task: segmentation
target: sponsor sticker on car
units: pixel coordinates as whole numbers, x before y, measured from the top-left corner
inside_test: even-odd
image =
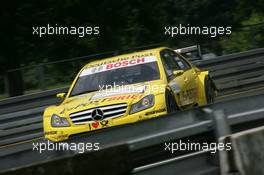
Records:
[[[132,66],[153,62],[155,62],[157,60],[155,56],[148,56],[146,57],[141,57],[133,59],[120,61],[106,64],[98,66],[85,69],[81,72],[80,77],[93,74],[102,72],[117,69]]]

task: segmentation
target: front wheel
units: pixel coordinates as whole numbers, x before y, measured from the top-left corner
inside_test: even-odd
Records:
[[[215,90],[214,86],[215,87],[211,78],[210,77],[206,77],[205,82],[205,88],[206,96],[207,104],[209,104],[214,103],[215,99]]]
[[[166,94],[166,101],[167,111],[168,113],[172,113],[178,111],[178,107],[175,99],[173,96],[173,94],[171,92],[167,91]]]

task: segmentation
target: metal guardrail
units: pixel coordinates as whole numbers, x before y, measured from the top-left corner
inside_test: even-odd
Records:
[[[50,90],[46,90],[46,86],[54,86],[54,84],[47,84],[47,80],[49,79],[49,81],[58,77],[55,75],[50,74],[51,70],[48,69],[48,67],[57,66],[62,66],[67,68],[67,74],[63,75],[67,77],[67,85],[71,80],[74,72],[79,70],[81,66],[94,59],[99,59],[101,58],[113,56],[120,52],[121,54],[125,51],[118,51],[112,52],[107,53],[90,55],[83,57],[78,57],[70,59],[51,62],[46,63],[42,63],[38,65],[33,66],[29,66],[23,67],[18,69],[10,70],[10,73],[18,71],[24,72],[31,71],[35,71],[34,73],[30,72],[30,76],[32,73],[38,81],[34,81],[31,79],[26,79],[31,83],[33,82],[38,84],[43,88],[39,88],[43,91],[28,95],[24,95],[6,99],[4,100],[0,100],[0,114],[2,114],[31,108],[36,107],[58,103],[61,101],[55,98],[55,93],[63,92],[67,91],[67,87]],[[176,50],[182,54],[189,54],[189,56],[194,59],[200,59],[201,55],[199,46],[193,46],[184,48]],[[141,48],[134,48],[130,51],[137,50],[143,50],[145,47]],[[65,78],[60,77],[62,78],[61,83],[65,83]],[[154,46],[147,46],[146,49],[149,47],[151,48]],[[61,63],[67,63],[67,66]],[[24,84],[28,84],[25,81]],[[48,78],[53,77],[55,78]]]
[[[134,168],[133,174],[151,174],[151,172],[165,172],[162,174],[169,174],[175,171],[175,167],[194,167],[194,169],[182,169],[190,174],[195,174],[199,171],[203,174],[210,172],[214,175],[219,169],[217,162],[213,163],[207,162],[209,160],[217,160],[217,154],[209,154],[205,152],[200,154],[196,152],[177,152],[175,155],[170,153],[164,156],[164,142],[175,142],[180,139],[194,140],[196,142],[206,141],[209,142],[214,142],[216,138],[214,133],[215,129],[211,113],[207,111],[216,111],[220,110],[224,111],[233,132],[236,132],[256,127],[264,124],[264,104],[260,102],[264,101],[264,95],[260,95],[249,98],[243,98],[226,102],[222,102],[186,111],[180,112],[166,116],[148,120],[133,124],[125,125],[111,128],[92,133],[91,132],[73,137],[66,142],[73,143],[99,143],[102,150],[115,147],[124,150],[124,154],[112,154],[111,161],[115,162],[121,159],[130,164],[125,168],[129,171]],[[78,162],[74,157],[78,156],[76,152],[50,151],[46,151],[41,154],[31,150],[33,149],[32,142],[43,142],[42,138],[24,143],[0,147],[0,173],[12,170],[18,168],[14,173],[23,172],[29,172],[29,167],[31,172],[37,173],[40,168],[47,174],[52,174],[51,170],[55,169],[60,161],[64,161],[64,166],[67,163],[74,173],[81,171],[76,169]],[[93,157],[88,156],[92,153],[86,152],[83,159],[90,163]],[[93,159],[95,165],[99,168],[98,162],[103,161],[101,157],[98,159]],[[117,171],[115,166],[109,162],[108,171],[113,165],[113,172]],[[87,165],[79,168],[86,172],[87,170]],[[90,172],[94,174],[96,169],[92,167]],[[100,174],[107,174],[104,170],[100,170]],[[198,165],[201,165],[200,169]],[[203,167],[206,169],[201,169]]]
[[[133,170],[132,174],[137,175],[160,175],[164,174],[169,175],[192,175],[196,174],[203,175],[218,175],[220,170],[219,166],[214,163],[216,158],[216,156],[212,156],[208,151],[203,151],[199,152],[193,153],[186,155],[158,162],[148,165],[136,168]]]
[[[232,94],[233,93],[250,90],[251,89],[255,89],[260,87],[264,87],[264,75],[263,77],[264,69],[264,48],[259,48],[261,49],[257,49],[239,53],[222,56],[218,57],[215,59],[200,61],[194,63],[200,68],[209,70],[220,92],[220,95]]]
[[[67,90],[67,87],[48,91],[40,93],[18,97],[0,101],[0,146],[36,138],[41,137],[43,132],[42,125],[42,113],[44,108],[48,105],[59,103],[61,99],[55,98],[55,94]],[[263,76],[261,73],[264,66],[263,62],[264,60],[264,48],[251,51],[219,57],[213,60],[199,61],[195,63],[200,67],[205,69],[207,68],[210,70],[217,85],[220,90],[220,100],[231,98],[233,98],[232,92],[242,92],[245,90],[253,89],[252,94],[246,91],[246,94],[252,95],[257,94],[264,94],[264,88],[261,90],[257,88],[264,87]],[[231,95],[227,97],[224,95]],[[248,69],[245,72],[244,69]],[[236,95],[240,96],[241,94]],[[250,82],[250,84],[246,83]]]
[[[0,101],[0,115],[3,114],[10,113],[23,110],[30,109],[38,107],[50,105],[58,103],[61,101],[60,99],[56,98],[56,94],[62,92],[66,92],[68,88],[59,88],[57,89],[45,91],[38,93],[27,95],[23,95],[18,97],[14,97],[3,100]]]
[[[22,111],[1,115],[0,120],[0,146],[18,142],[32,139],[43,136],[42,121],[42,116],[44,108],[45,107],[39,107],[29,111],[29,110]]]
[[[263,74],[264,62],[264,48],[263,48],[222,56],[209,60],[205,60],[193,61],[199,68],[210,71],[210,73],[215,81],[217,86],[220,91],[220,95],[225,95],[257,88],[264,87],[264,78]],[[60,100],[55,98],[55,94],[62,92],[67,92],[67,87],[51,90],[45,91],[38,93],[11,98],[0,101],[0,115],[3,114],[42,106],[51,105],[60,102]]]
[[[4,77],[5,77],[6,81],[0,82],[0,85],[3,84],[4,90],[0,88],[0,92],[8,94],[12,96],[25,93],[31,93],[35,91],[42,91],[49,90],[55,87],[64,86],[68,85],[74,78],[75,74],[86,64],[91,61],[115,56],[127,53],[125,54],[144,50],[162,46],[159,44],[154,44],[145,46],[126,49],[111,51],[83,56],[65,59],[60,59],[56,61],[48,61],[47,63],[48,58],[44,59],[43,58],[43,62],[36,65],[35,64],[24,66],[22,66],[19,68],[8,70]],[[19,83],[18,88],[12,89],[14,86],[10,80],[14,80],[14,78],[18,78]],[[63,72],[60,71],[63,70]]]

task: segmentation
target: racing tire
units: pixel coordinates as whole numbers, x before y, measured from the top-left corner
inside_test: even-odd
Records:
[[[213,82],[211,78],[207,76],[205,80],[205,91],[207,104],[210,104],[215,102],[215,87]]]
[[[168,114],[178,111],[178,109],[179,109],[176,101],[175,98],[174,98],[172,93],[168,91],[166,91],[166,105]]]

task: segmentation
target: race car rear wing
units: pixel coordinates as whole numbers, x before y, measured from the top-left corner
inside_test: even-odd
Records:
[[[195,46],[184,47],[186,48],[175,49],[174,51],[178,53],[179,53],[185,57],[189,60],[192,61],[201,60],[202,58],[201,50],[200,45],[193,45]]]

